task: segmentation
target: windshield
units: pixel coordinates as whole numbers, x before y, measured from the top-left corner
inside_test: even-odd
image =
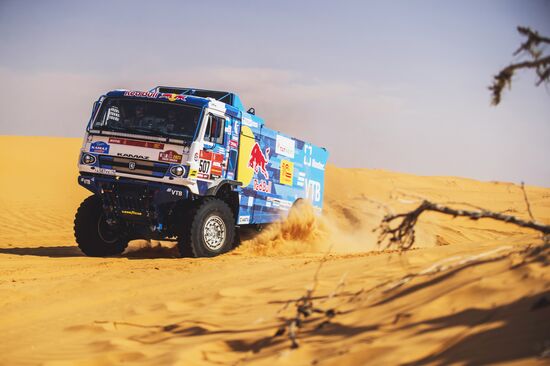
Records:
[[[174,103],[123,98],[107,98],[102,104],[101,108],[91,128],[97,130],[122,132],[156,136],[169,137],[187,140],[192,140],[201,114],[201,108]]]

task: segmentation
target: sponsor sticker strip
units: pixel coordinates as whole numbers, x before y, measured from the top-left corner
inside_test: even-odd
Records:
[[[116,144],[131,146],[143,147],[157,149],[164,149],[164,145],[163,143],[144,141],[135,140],[123,138],[111,138],[113,137],[109,138],[109,143]]]
[[[178,154],[176,151],[172,150],[168,150],[163,152],[159,152],[159,155],[158,160],[161,161],[175,163],[181,163],[182,159],[182,155]]]

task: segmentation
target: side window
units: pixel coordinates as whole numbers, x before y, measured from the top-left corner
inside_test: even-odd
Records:
[[[209,115],[208,118],[205,134],[205,141],[207,141],[222,145],[224,144],[224,139],[225,119],[213,115]]]

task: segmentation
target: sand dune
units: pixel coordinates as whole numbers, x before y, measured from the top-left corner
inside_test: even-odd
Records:
[[[474,221],[428,213],[419,220],[415,249],[403,254],[376,247],[376,233],[372,232],[388,209],[401,212],[413,208],[423,198],[458,206],[466,203],[528,219],[521,187],[508,183],[478,181],[453,177],[421,177],[376,170],[327,168],[324,217],[316,218],[306,211],[284,223],[277,224],[225,255],[211,259],[179,259],[168,243],[135,241],[122,257],[90,258],[80,255],[72,236],[72,223],[75,210],[88,193],[76,184],[76,161],[81,139],[1,136],[0,141],[0,340],[0,364],[91,365],[146,364],[201,365],[253,365],[471,364],[503,363],[514,364],[548,364],[550,360],[550,251],[535,232],[492,221]],[[536,220],[550,225],[550,189],[528,186],[526,190]],[[311,289],[313,312],[297,331],[298,348],[291,348],[288,325],[297,313],[296,301]]]

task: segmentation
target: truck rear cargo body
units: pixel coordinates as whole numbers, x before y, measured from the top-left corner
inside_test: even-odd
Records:
[[[94,193],[81,207],[75,221],[75,234],[82,250],[89,255],[117,254],[133,238],[177,239],[181,251],[196,256],[215,255],[228,250],[235,240],[235,227],[239,227],[270,223],[283,218],[298,200],[307,198],[319,212],[322,207],[325,163],[328,155],[326,150],[267,128],[261,118],[245,110],[238,96],[231,93],[184,88],[158,87],[148,92],[120,90],[107,93],[95,103],[79,159],[80,184]],[[98,246],[83,238],[96,229]],[[93,224],[87,224],[89,220],[98,221]]]

